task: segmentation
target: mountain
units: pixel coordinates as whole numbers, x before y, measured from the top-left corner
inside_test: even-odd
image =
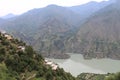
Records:
[[[76,26],[80,19],[79,15],[78,15],[70,10],[66,8],[55,5],[50,5],[44,8],[38,9],[34,9],[29,11],[18,17],[14,20],[10,22],[7,22],[11,24],[10,27],[12,24],[12,29],[20,31],[18,30],[21,30],[21,32],[25,32],[27,35],[29,32],[30,31],[38,30],[37,31],[33,33],[37,33],[38,31],[41,32],[40,30],[43,29],[48,28],[46,29],[52,30],[54,30],[50,32],[54,33],[59,32],[63,32],[67,31],[72,28],[75,27],[76,27]],[[8,26],[6,22],[6,24],[9,28],[9,24]],[[5,27],[7,26],[2,26]],[[50,29],[53,28],[55,29]],[[32,33],[31,31],[30,33]]]
[[[47,61],[39,54],[34,51],[32,47],[27,45],[21,41],[18,40],[13,38],[12,36],[6,33],[4,33],[0,32],[0,80],[75,80],[75,79],[71,74],[66,72],[62,69],[56,64],[55,65],[52,61],[52,64],[47,64],[50,62],[48,61]]]
[[[83,17],[81,18],[86,18],[92,15],[93,14],[106,6],[109,6],[107,5],[114,3],[112,2],[116,2],[113,0],[108,0],[110,1],[106,1],[98,2],[92,1],[82,5],[74,6],[70,7],[70,9],[77,13],[78,13]]]
[[[119,25],[120,16],[119,18],[120,12],[119,1],[108,5],[93,14],[88,18],[84,19],[76,12],[72,11],[68,8],[55,5],[50,5],[46,7],[38,9],[34,9],[27,12],[17,17],[13,20],[7,22],[1,25],[0,26],[4,31],[4,29],[8,32],[9,32],[19,39],[24,41],[28,44],[32,45],[36,51],[41,52],[42,55],[46,57],[53,58],[63,58],[61,59],[69,58],[69,55],[65,54],[66,53],[78,53],[83,54],[84,58],[105,58],[120,59],[120,54],[119,56],[120,48],[120,29]]]
[[[0,19],[0,24],[5,23],[3,22],[7,21],[1,18]]]
[[[69,42],[72,44],[70,45],[68,42],[69,46],[71,46],[72,46],[73,43],[73,50],[75,50],[76,53],[80,53],[84,55],[85,58],[93,57],[94,58],[105,58],[120,59],[120,29],[120,7],[115,5],[120,4],[120,3],[115,2],[117,3],[114,3],[104,8],[97,12],[92,16],[82,25],[81,26],[80,28],[74,37],[73,41]],[[74,41],[76,42],[73,42]]]
[[[55,49],[55,51],[50,51],[49,47],[50,47],[52,43],[52,39],[57,38],[55,39],[59,38],[59,36],[62,33],[69,32],[67,31],[71,30],[76,27],[81,23],[81,19],[79,15],[72,11],[67,8],[55,5],[49,5],[49,6],[42,8],[38,9],[34,9],[27,12],[21,15],[16,17],[14,20],[6,22],[6,23],[0,26],[1,27],[7,31],[11,33],[16,37],[21,39],[29,44],[33,45],[34,49],[38,50],[36,51],[41,51],[43,53],[47,54],[46,56],[50,57],[54,57],[52,56],[59,58],[62,54],[62,58],[68,58],[69,56],[65,54],[61,53],[61,49],[59,52],[58,49]],[[59,45],[60,47],[63,46],[61,43]],[[54,49],[57,46],[53,46]],[[58,35],[56,34],[60,34]]]
[[[12,18],[17,16],[11,13],[10,13],[0,18],[7,19]]]

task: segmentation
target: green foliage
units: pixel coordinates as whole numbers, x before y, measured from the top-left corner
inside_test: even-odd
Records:
[[[120,71],[119,73],[113,74],[110,75],[105,78],[105,80],[120,80]]]
[[[104,80],[105,76],[107,75],[105,74],[99,74],[87,73],[81,73],[81,74],[77,76],[77,80]]]
[[[26,46],[26,49],[25,50],[27,54],[28,54],[31,58],[35,52],[34,52],[32,47],[30,46]]]
[[[15,77],[11,76],[11,74],[7,69],[5,65],[6,64],[0,64],[0,80],[16,80]]]
[[[0,45],[0,80],[22,80],[26,79],[37,80],[74,80],[75,78],[70,74],[66,73],[63,69],[59,69],[55,71],[51,69],[51,67],[45,64],[44,58],[39,54],[36,53],[31,46],[29,46],[25,45],[22,41],[16,40],[18,39],[9,40],[2,35],[0,35],[1,42]],[[25,50],[24,51],[20,49],[19,50],[19,46],[24,46],[25,48]]]

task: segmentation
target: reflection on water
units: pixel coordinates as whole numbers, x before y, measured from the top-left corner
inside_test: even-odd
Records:
[[[76,76],[81,73],[84,72],[99,73],[103,74],[106,73],[111,72],[109,73],[118,72],[120,71],[120,60],[105,59],[99,59],[85,60],[81,54],[68,54],[71,55],[71,58],[67,59],[62,60],[64,59],[49,59],[52,60],[54,62],[58,63],[61,68],[64,68],[65,71],[69,72],[75,76]]]

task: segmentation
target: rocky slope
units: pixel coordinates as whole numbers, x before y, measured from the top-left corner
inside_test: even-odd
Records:
[[[72,44],[77,44],[77,45],[73,47],[76,48],[75,52],[80,52],[86,57],[91,57],[104,58],[106,57],[116,59],[120,59],[120,54],[119,56],[120,48],[120,24],[119,22],[120,18],[119,14],[120,16],[120,10],[119,6],[117,6],[115,5],[119,3],[115,3],[113,4],[108,6],[103,9],[102,9],[99,11],[85,22],[82,26],[77,33],[75,38],[73,39],[76,39],[75,43]]]

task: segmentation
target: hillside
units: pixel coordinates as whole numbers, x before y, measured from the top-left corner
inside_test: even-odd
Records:
[[[82,25],[81,26],[81,27],[77,33],[75,37],[75,43],[72,44],[76,44],[78,45],[74,46],[75,51],[80,53],[84,55],[84,57],[89,58],[89,57],[100,58],[105,58],[120,59],[120,54],[119,56],[120,50],[120,21],[119,23],[120,19],[120,10],[119,6],[117,6],[115,5],[120,3],[115,3],[113,4],[108,6],[102,9],[92,16]]]
[[[24,43],[22,41],[18,41],[18,40],[13,38],[11,35],[5,33],[1,33],[0,31],[0,80],[75,80],[75,78],[69,73],[67,73],[62,69],[58,67],[57,68],[53,68],[49,65],[47,64],[49,63],[45,63],[45,61],[43,57],[35,52],[32,48],[33,47],[28,46]]]

